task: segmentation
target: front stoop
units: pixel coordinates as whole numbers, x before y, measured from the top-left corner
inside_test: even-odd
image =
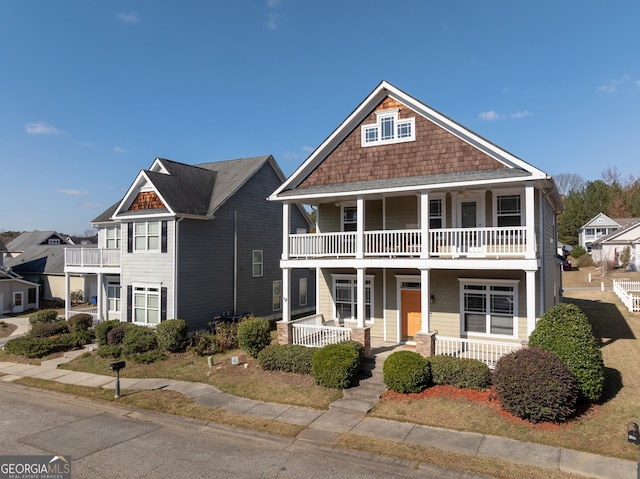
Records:
[[[328,406],[332,410],[338,410],[365,415],[373,408],[387,388],[384,384],[381,369],[376,370],[376,364],[375,359],[365,359],[360,371],[356,385],[344,390],[343,393],[343,398],[333,402]]]

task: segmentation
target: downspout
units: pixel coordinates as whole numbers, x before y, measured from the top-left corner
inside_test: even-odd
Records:
[[[178,318],[178,286],[179,282],[178,277],[178,262],[179,240],[179,223],[185,218],[181,217],[175,220],[174,243],[174,273],[173,290],[174,294],[173,305],[173,313],[172,317]]]
[[[233,263],[233,315],[236,316],[237,306],[237,273],[238,269],[237,248],[237,211],[238,210],[234,209],[234,226]]]

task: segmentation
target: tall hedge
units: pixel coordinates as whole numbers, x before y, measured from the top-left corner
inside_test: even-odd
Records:
[[[539,320],[529,340],[529,345],[553,352],[564,362],[575,377],[579,386],[582,397],[590,401],[598,401],[602,395],[605,378],[605,370],[601,352],[591,326],[586,316],[576,305],[561,303],[548,310]]]

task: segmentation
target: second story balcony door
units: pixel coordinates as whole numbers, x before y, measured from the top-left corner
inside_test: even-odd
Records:
[[[478,200],[474,199],[462,199],[459,204],[459,210],[460,214],[459,219],[461,228],[471,230],[467,232],[463,231],[460,238],[461,242],[458,246],[458,251],[461,253],[478,253],[481,249],[481,245],[479,244],[477,232],[474,230],[479,227],[478,214]]]

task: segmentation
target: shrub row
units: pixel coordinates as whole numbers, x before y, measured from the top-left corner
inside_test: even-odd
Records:
[[[474,359],[461,358],[439,355],[427,358],[430,364],[433,383],[437,385],[449,385],[461,388],[465,388],[481,390],[486,389],[491,383],[491,373],[489,367],[482,362]]]
[[[5,344],[5,350],[10,353],[24,356],[30,358],[40,358],[58,352],[66,351],[71,349],[80,347],[91,342],[93,338],[92,334],[87,331],[77,331],[79,332],[63,334],[53,337],[36,337],[28,335],[12,339]]]
[[[319,349],[291,344],[271,344],[258,353],[257,360],[260,366],[266,370],[277,370],[302,374],[310,374],[312,367],[312,356]]]

